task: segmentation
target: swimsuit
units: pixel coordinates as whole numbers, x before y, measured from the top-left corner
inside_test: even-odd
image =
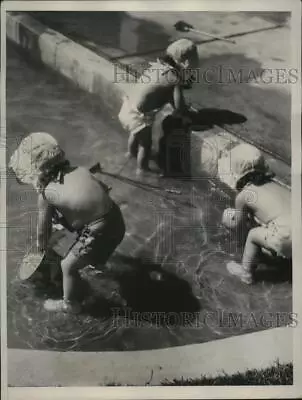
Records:
[[[292,254],[292,247],[291,228],[289,224],[290,218],[288,217],[280,217],[265,225],[264,228],[266,230],[265,237],[265,242],[267,247],[271,250],[277,254],[275,255],[285,258],[291,258]]]
[[[87,259],[87,263],[94,265],[104,265],[117,247],[123,239],[125,234],[125,225],[123,217],[118,205],[113,202],[111,208],[108,213],[87,225],[81,230],[78,233],[77,239],[70,251],[77,257],[81,257],[85,256]]]
[[[129,98],[125,97],[122,107],[118,116],[121,123],[124,129],[127,130],[130,134],[135,135],[139,132],[146,127],[152,126],[157,112],[159,110],[155,110],[147,113],[143,113],[139,111],[136,107],[132,105]]]

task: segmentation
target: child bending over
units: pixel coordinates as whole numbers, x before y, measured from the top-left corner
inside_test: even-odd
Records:
[[[133,83],[133,89],[129,95],[125,98],[119,114],[119,119],[122,125],[129,133],[128,148],[127,157],[137,157],[137,175],[141,175],[144,170],[149,170],[149,163],[152,147],[152,127],[156,114],[164,105],[169,103],[173,106],[175,113],[185,118],[187,109],[183,94],[183,89],[191,87],[192,77],[194,72],[198,66],[198,58],[197,47],[191,40],[185,39],[180,39],[171,44],[166,51],[166,55],[155,63],[151,63],[151,66],[143,72],[139,82]]]
[[[237,228],[242,224],[247,224],[250,217],[256,222],[256,226],[249,231],[245,245],[243,256],[240,264],[233,261],[227,264],[227,268],[230,273],[236,276],[243,282],[249,284],[253,283],[254,272],[257,267],[258,256],[262,250],[265,250],[273,255],[290,259],[292,250],[291,227],[291,197],[290,193],[287,189],[282,187],[272,180],[273,174],[269,172],[268,168],[259,150],[253,146],[243,144],[238,146],[230,152],[229,158],[231,165],[231,172],[235,188],[238,193],[236,197],[234,209],[225,209],[223,216],[223,224],[229,228]]]
[[[75,241],[71,249],[61,262],[61,266],[63,277],[63,300],[48,299],[43,306],[50,311],[68,311],[79,305],[77,301],[77,287],[80,280],[79,270],[88,265],[99,266],[105,264],[113,252],[123,239],[125,232],[125,225],[120,209],[110,197],[108,193],[108,187],[93,176],[88,169],[81,167],[74,167],[66,160],[64,152],[53,137],[46,133],[33,133],[23,139],[20,145],[11,158],[9,166],[13,169],[19,182],[33,185],[38,194],[38,215],[37,234],[38,250],[42,252],[46,251],[52,231],[52,220],[57,212],[63,217],[65,227],[70,231],[77,233]]]

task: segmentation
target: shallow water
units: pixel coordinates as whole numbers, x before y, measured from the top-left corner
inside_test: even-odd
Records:
[[[140,183],[133,176],[135,165],[130,163],[121,170],[127,138],[115,120],[103,113],[98,103],[48,71],[26,63],[8,45],[7,70],[7,127],[9,156],[22,136],[31,131],[43,130],[54,134],[64,146],[73,163],[91,166],[94,161],[99,161],[110,174],[104,175],[104,181],[113,187],[112,196],[120,205],[126,222],[127,232],[124,240],[102,274],[98,274],[88,269],[83,272],[83,277],[97,302],[80,315],[50,314],[43,309],[43,300],[49,295],[50,287],[39,287],[21,283],[17,278],[18,265],[31,244],[35,234],[36,208],[36,194],[27,187],[19,186],[10,175],[8,181],[8,263],[7,267],[8,299],[8,347],[13,348],[88,351],[153,349],[202,342],[267,328],[287,323],[292,301],[290,277],[285,269],[259,272],[259,281],[255,286],[246,287],[226,272],[225,263],[234,257],[240,257],[242,250],[236,238],[219,224],[223,208],[228,205],[224,199],[219,199],[206,180],[193,181],[181,179],[158,179],[152,176]],[[178,189],[182,194],[166,193],[167,188]],[[277,313],[284,315],[283,321],[276,317]],[[263,315],[268,316],[273,313],[271,317],[260,320]]]

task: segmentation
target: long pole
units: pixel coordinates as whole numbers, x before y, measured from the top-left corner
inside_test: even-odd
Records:
[[[233,44],[236,44],[235,40],[233,40],[223,37],[211,34],[207,32],[196,29],[190,24],[184,21],[178,21],[178,22],[174,24],[175,29],[182,32],[189,32],[189,31],[193,32],[210,37],[218,40],[222,40]]]
[[[215,39],[224,41],[234,44],[236,44],[235,40],[232,40],[227,38],[216,36],[212,34],[192,28],[188,29],[193,32],[194,32],[210,37]]]

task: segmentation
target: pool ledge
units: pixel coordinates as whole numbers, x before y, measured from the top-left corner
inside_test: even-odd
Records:
[[[8,349],[8,382],[10,386],[100,386],[114,383],[124,385],[142,386],[149,385],[158,385],[166,379],[171,380],[175,378],[199,378],[202,374],[216,376],[224,372],[228,374],[243,372],[247,369],[257,369],[269,367],[278,359],[281,363],[288,363],[293,361],[293,328],[287,327],[282,327],[205,343],[157,350],[121,352],[61,352]]]

